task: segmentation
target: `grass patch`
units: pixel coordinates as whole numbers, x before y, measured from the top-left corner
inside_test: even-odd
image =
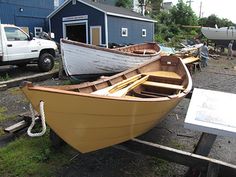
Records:
[[[171,164],[167,161],[161,159],[155,158],[153,158],[152,163],[152,165],[154,165],[155,176],[156,174],[158,177],[173,176],[174,172],[171,170],[171,166],[168,164]]]
[[[5,133],[2,127],[0,127],[0,136],[4,135]]]
[[[8,116],[4,114],[7,112],[7,108],[5,107],[0,107],[0,123],[7,120],[14,119],[15,119],[16,116],[14,115]]]
[[[0,81],[5,81],[10,80],[10,77],[8,73],[7,72],[4,76],[0,76]]]
[[[7,110],[7,108],[5,107],[0,107],[0,122],[1,122],[7,119],[7,115],[6,117],[5,113]]]
[[[19,87],[14,87],[16,88],[10,88],[9,91],[12,95],[22,95],[23,93]]]
[[[168,146],[172,147],[176,149],[183,150],[185,149],[185,146],[179,142],[175,140],[171,140],[168,144]]]
[[[56,171],[69,162],[73,155],[74,151],[67,146],[63,147],[61,151],[57,151],[51,147],[51,144],[47,133],[47,135],[37,138],[31,138],[23,137],[11,143],[5,147],[0,149],[0,176],[46,176],[44,177],[51,176],[55,176]]]

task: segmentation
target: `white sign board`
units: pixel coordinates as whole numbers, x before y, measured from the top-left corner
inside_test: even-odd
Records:
[[[207,90],[203,89],[194,89],[192,96],[186,116],[185,121],[184,127],[187,128],[199,131],[218,135],[236,137],[236,94],[227,93],[223,92]]]
[[[76,16],[64,17],[63,16],[62,21],[66,21],[79,20],[88,19],[88,15],[79,15],[81,16]]]

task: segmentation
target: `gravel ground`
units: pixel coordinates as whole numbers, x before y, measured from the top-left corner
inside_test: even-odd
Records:
[[[177,164],[165,162],[155,158],[134,154],[110,147],[98,151],[86,154],[82,154],[78,153],[72,160],[59,171],[57,172],[56,176],[76,176],[109,177],[113,176],[116,177],[120,176],[129,177],[133,176],[142,177],[146,176],[151,177],[158,176],[173,177],[182,176],[186,172],[187,168]],[[185,98],[164,120],[149,132],[139,138],[141,139],[160,144],[187,151],[192,152],[202,132],[199,132],[185,129],[183,124],[187,111],[190,100]],[[234,93],[236,93],[236,59],[232,60],[228,60],[223,56],[218,59],[210,59],[208,68],[203,68],[201,72],[197,71],[192,77],[193,79],[194,87]],[[231,163],[236,164],[236,138],[223,137],[218,136],[214,144],[209,156],[216,159]],[[14,115],[27,111],[27,102],[21,94],[19,94],[20,90],[13,88],[0,92],[0,107],[3,106],[7,107],[7,114]],[[39,83],[39,85],[56,84],[60,84],[60,81],[54,79]]]

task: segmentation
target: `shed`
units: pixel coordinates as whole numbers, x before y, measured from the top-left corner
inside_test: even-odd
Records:
[[[35,34],[36,37],[40,32],[44,31],[48,31],[48,25],[47,18],[46,18],[54,9],[54,0],[19,0],[0,0],[0,17],[1,23],[6,24],[13,24],[23,28],[26,32],[31,32]]]
[[[127,9],[105,4],[93,2],[89,0],[67,0],[60,6],[48,16],[49,20],[49,31],[55,33],[55,40],[59,42],[60,38],[67,38],[72,40],[81,42],[89,44],[100,45],[108,46],[113,43],[118,44],[131,44],[146,42],[152,42],[154,38],[154,24],[156,21],[148,17],[144,16],[140,14]]]

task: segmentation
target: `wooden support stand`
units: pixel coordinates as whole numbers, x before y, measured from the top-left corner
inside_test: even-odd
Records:
[[[126,143],[121,144],[125,149],[126,150],[136,153],[140,153],[145,155],[157,157],[162,159],[183,165],[190,167],[205,174],[207,174],[207,177],[217,177],[236,176],[236,165],[234,165],[210,158],[196,154],[179,150],[161,145],[149,142],[144,141],[137,139],[133,139],[133,140],[125,142]]]
[[[197,70],[197,68],[200,72],[201,70],[201,63],[199,62],[194,62],[193,65],[193,72],[194,74]]]

